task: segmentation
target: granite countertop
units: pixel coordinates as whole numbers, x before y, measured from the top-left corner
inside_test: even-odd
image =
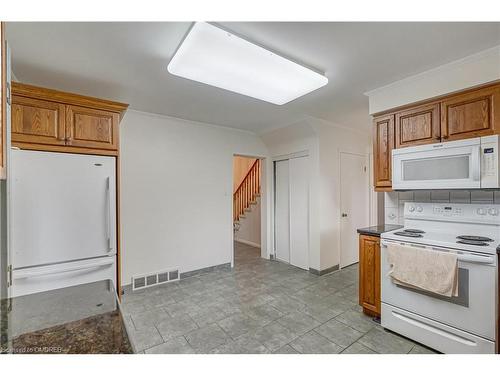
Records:
[[[386,225],[371,226],[369,227],[356,229],[358,230],[356,231],[360,234],[379,237],[382,233],[402,228],[403,226],[399,225],[386,224]]]
[[[9,322],[10,352],[18,353],[133,353],[121,313],[117,296],[111,281],[105,280],[96,282],[12,298]]]

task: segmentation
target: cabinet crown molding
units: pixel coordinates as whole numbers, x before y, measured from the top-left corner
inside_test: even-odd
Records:
[[[115,112],[120,114],[120,119],[122,118],[129,105],[124,103],[77,94],[46,88],[30,85],[18,82],[12,82],[12,94],[14,95],[21,96],[43,100],[78,106]]]

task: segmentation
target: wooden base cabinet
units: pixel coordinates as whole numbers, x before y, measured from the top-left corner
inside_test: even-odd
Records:
[[[362,308],[364,313],[373,316],[379,317],[381,312],[380,257],[380,237],[361,235],[359,237],[359,303]]]

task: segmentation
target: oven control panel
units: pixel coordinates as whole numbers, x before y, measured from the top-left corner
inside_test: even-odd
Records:
[[[466,204],[444,203],[429,203],[405,202],[405,208],[404,212],[405,218],[421,218],[450,220],[464,221],[468,220],[490,222],[500,222],[500,204]]]
[[[448,216],[461,216],[462,214],[462,208],[455,206],[447,205],[443,205],[445,206],[434,206],[433,211],[433,213],[437,215]]]

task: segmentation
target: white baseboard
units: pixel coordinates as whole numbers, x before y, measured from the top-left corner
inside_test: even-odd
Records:
[[[252,246],[258,248],[262,247],[260,245],[260,244],[245,240],[241,239],[235,239],[235,241],[241,243]]]

